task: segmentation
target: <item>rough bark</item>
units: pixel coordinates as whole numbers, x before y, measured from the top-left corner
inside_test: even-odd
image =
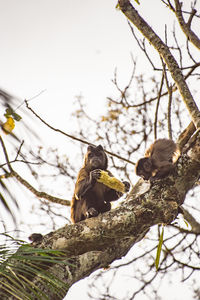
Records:
[[[178,65],[175,59],[171,53],[168,46],[163,42],[153,30],[139,14],[131,4],[128,0],[119,0],[119,6],[121,10],[125,15],[137,28],[142,34],[158,52],[165,62],[170,72],[172,77],[178,88],[184,102],[193,122],[194,122],[196,128],[200,127],[200,113],[191,93],[185,80],[181,70]]]
[[[57,249],[64,250],[70,260],[71,265],[53,264],[48,271],[54,273],[60,279],[66,283],[66,289],[63,293],[67,293],[68,288],[74,283],[90,274],[94,271],[98,269],[106,266],[125,255],[133,245],[142,239],[153,225],[162,223],[169,224],[175,219],[178,213],[178,208],[184,201],[186,194],[194,185],[200,176],[200,133],[199,131],[191,138],[192,144],[187,153],[180,157],[177,163],[176,172],[165,179],[157,181],[152,184],[140,180],[135,186],[124,202],[117,208],[106,213],[102,214],[95,218],[88,219],[73,225],[67,225],[59,229],[44,236],[41,242],[33,243],[34,247]],[[63,299],[56,296],[53,292],[49,290],[47,285],[35,277],[33,281],[35,285],[48,295],[48,299]],[[0,299],[15,299],[4,294],[0,292]]]
[[[180,27],[191,43],[199,49],[200,49],[200,40],[198,36],[191,30],[190,17],[187,23],[185,21],[182,12],[182,3],[178,0],[174,0],[175,4],[175,13],[180,26]],[[196,10],[194,8],[189,16],[192,17],[196,14]]]

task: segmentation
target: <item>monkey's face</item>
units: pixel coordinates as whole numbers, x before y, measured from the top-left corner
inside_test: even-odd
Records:
[[[149,179],[152,175],[152,164],[149,158],[143,158],[139,160],[136,165],[135,171],[137,175],[141,177],[145,180],[149,180]]]
[[[106,170],[107,168],[107,157],[101,145],[100,145],[96,147],[92,146],[89,146],[87,150],[87,152],[85,158],[85,165],[90,171],[96,169],[101,169]]]

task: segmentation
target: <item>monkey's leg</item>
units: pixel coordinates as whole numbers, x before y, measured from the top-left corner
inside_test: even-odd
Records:
[[[111,208],[111,203],[109,202],[103,202],[102,206],[100,207],[100,211],[101,213],[109,211]]]
[[[103,202],[98,208],[98,212],[96,208],[92,207],[88,208],[86,212],[86,218],[96,217],[99,213],[103,213],[109,211],[111,208],[111,204],[108,202]]]

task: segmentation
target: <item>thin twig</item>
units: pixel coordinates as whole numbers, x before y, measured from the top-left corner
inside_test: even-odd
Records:
[[[168,112],[167,116],[168,124],[168,133],[169,139],[172,139],[172,133],[171,118],[171,113],[172,97],[172,85],[170,85],[169,88],[169,92],[168,107]]]
[[[156,141],[157,137],[157,128],[158,112],[159,107],[161,96],[162,91],[164,80],[164,70],[163,72],[161,82],[159,91],[158,95],[158,99],[157,101],[155,114],[154,129],[154,138]]]
[[[0,137],[0,143],[1,143],[5,158],[11,175],[6,177],[14,177],[23,185],[36,196],[39,198],[42,198],[52,202],[67,206],[70,206],[71,202],[72,201],[61,199],[57,197],[52,196],[44,192],[41,192],[37,190],[24,179],[13,169],[10,163],[6,148],[3,140],[1,136]]]
[[[167,115],[168,129],[168,133],[169,139],[172,139],[172,134],[171,117],[171,113],[172,97],[173,89],[172,85],[169,84],[166,70],[165,65],[162,59],[163,68],[164,72],[164,76],[168,92],[169,99],[168,100],[168,111]]]
[[[55,128],[49,124],[38,115],[28,104],[27,100],[25,100],[26,107],[37,117],[40,121],[52,130],[60,133],[65,136],[74,140],[78,141],[87,145],[91,145],[96,146],[91,143],[85,140],[83,140],[81,139],[66,133],[63,131],[59,129]],[[128,163],[135,165],[135,163],[118,155],[104,149],[104,150],[107,154],[112,156],[117,157],[117,158],[127,162]]]
[[[15,111],[21,107],[22,106],[24,106],[22,105],[26,102],[25,101],[29,102],[38,97],[47,90],[43,90],[41,91],[37,94],[29,99],[25,100],[21,103],[20,103],[18,107],[17,105],[17,108],[13,111]]]
[[[24,140],[22,140],[22,141],[16,155],[15,160],[16,161],[21,151],[21,149],[24,143]]]

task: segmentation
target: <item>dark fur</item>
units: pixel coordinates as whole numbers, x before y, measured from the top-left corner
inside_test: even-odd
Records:
[[[141,159],[137,162],[135,170],[137,175],[142,177],[143,179],[148,180],[154,180],[163,178],[169,174],[174,168],[174,158],[177,156],[178,152],[178,148],[176,144],[171,140],[167,139],[158,139],[147,149],[145,153],[145,157]]]
[[[76,223],[80,221],[90,217],[94,217],[101,213],[111,210],[111,201],[117,200],[122,194],[96,181],[100,176],[100,170],[107,170],[107,163],[108,165],[107,157],[101,145],[97,146],[88,146],[87,152],[85,156],[84,164],[80,171],[79,171],[72,200],[71,207],[71,218],[73,223]],[[127,187],[127,192],[130,186],[128,182],[124,182]],[[110,176],[113,175],[108,171]]]

